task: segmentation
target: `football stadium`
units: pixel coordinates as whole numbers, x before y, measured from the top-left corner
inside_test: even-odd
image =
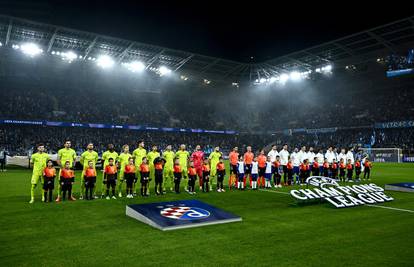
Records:
[[[156,20],[167,11],[158,13],[145,4],[119,3],[105,24],[105,15],[111,13],[111,5],[92,11],[80,4],[63,11],[70,4],[59,1],[22,2],[6,1],[0,7],[0,179],[0,266],[413,266],[414,234],[414,16],[399,14],[375,16],[367,25],[357,15],[347,29],[333,35],[321,28],[305,28],[300,32],[280,37],[296,44],[287,50],[261,36],[249,36],[272,47],[273,53],[251,46],[256,52],[240,56],[235,44],[226,44],[232,37],[222,37],[223,42],[213,42],[214,30],[193,19],[203,12],[203,18],[219,16],[209,9],[185,8],[189,17],[171,15],[159,23],[142,25],[154,31],[152,37],[139,35],[139,15]],[[185,41],[171,39],[166,31],[157,34],[157,25],[169,23]],[[212,40],[198,47],[190,25],[202,32],[212,31],[201,40]],[[305,31],[314,31],[313,43],[306,41]],[[123,25],[135,34],[129,35],[119,29]],[[82,19],[85,14],[95,17],[95,21]],[[108,25],[116,21],[113,27],[92,27],[101,24]]]

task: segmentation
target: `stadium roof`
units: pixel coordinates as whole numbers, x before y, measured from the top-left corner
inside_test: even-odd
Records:
[[[29,20],[0,15],[0,42],[5,45],[17,44],[30,41],[42,46],[45,52],[68,50],[72,50],[82,55],[84,59],[89,56],[95,57],[101,54],[107,54],[115,58],[119,62],[137,60],[145,62],[147,67],[164,65],[175,71],[179,71],[188,75],[195,75],[203,79],[237,82],[247,80],[253,81],[262,77],[269,78],[275,75],[295,70],[310,70],[332,62],[337,66],[343,62],[352,60],[359,62],[373,52],[382,50],[387,53],[400,52],[414,43],[414,16],[403,19],[384,25],[338,39],[260,63],[254,64],[245,63],[202,55],[148,44],[81,31],[59,26],[41,23]]]

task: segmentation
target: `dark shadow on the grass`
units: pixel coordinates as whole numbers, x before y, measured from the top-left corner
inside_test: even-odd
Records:
[[[328,206],[326,202],[320,199],[316,199],[314,200],[310,200],[302,201],[298,200],[296,201],[292,201],[292,202],[288,204],[288,206],[295,207],[301,207],[312,206],[319,205]]]

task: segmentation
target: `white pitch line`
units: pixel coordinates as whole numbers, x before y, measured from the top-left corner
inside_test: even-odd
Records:
[[[366,206],[381,208],[386,209],[401,211],[412,213],[414,213],[414,210],[411,210],[396,208],[384,206],[374,205],[366,204]]]
[[[275,193],[281,194],[290,195],[290,193],[278,191],[276,191],[265,189],[259,189],[259,191],[261,191]]]

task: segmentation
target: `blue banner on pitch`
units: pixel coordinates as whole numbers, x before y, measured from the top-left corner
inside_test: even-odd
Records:
[[[157,228],[161,230],[170,230],[209,225],[241,221],[241,217],[235,215],[205,203],[197,200],[180,200],[182,201],[161,202],[157,203],[141,204],[128,205],[126,208],[126,215]]]
[[[402,183],[386,184],[385,186],[385,190],[396,191],[405,192],[409,192],[414,193],[414,183],[412,182],[404,182],[406,183]]]

